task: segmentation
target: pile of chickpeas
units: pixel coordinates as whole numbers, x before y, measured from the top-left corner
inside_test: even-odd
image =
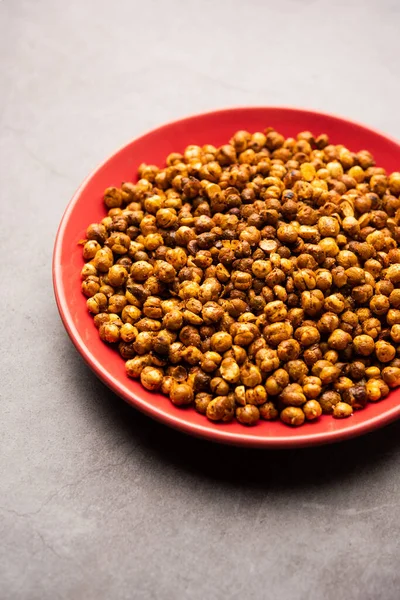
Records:
[[[327,136],[304,132],[287,139],[271,127],[261,132],[238,131],[225,146],[188,146],[183,153],[169,154],[165,168],[141,164],[137,182],[105,189],[104,202],[109,214],[99,223],[89,225],[83,245],[82,290],[102,341],[114,345],[126,362],[127,376],[139,379],[145,389],[165,393],[176,406],[190,405],[216,423],[237,420],[246,426],[277,418],[294,427],[328,414],[344,419],[370,402],[378,402],[400,383],[400,226],[400,172],[388,175],[365,149],[355,154],[342,145],[331,145]]]

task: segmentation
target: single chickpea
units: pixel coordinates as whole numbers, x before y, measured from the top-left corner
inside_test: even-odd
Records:
[[[304,423],[305,419],[305,415],[302,409],[298,407],[292,406],[284,408],[280,415],[280,418],[285,424],[290,425],[295,427],[300,426]]]
[[[339,351],[347,348],[352,341],[351,335],[340,329],[336,329],[336,330],[332,332],[328,339],[328,343],[329,347]]]
[[[394,346],[384,340],[381,340],[375,343],[375,352],[377,357],[379,361],[384,363],[389,362],[394,359],[396,355],[396,351]]]
[[[106,322],[100,326],[99,331],[100,338],[104,341],[110,343],[115,343],[119,341],[120,337],[120,328],[115,324],[111,322]]]
[[[322,413],[322,409],[320,403],[315,400],[308,400],[304,405],[302,408],[303,411],[306,419],[310,421],[318,419],[321,415]]]
[[[353,412],[353,407],[348,404],[344,402],[338,402],[334,407],[332,413],[333,417],[338,419],[350,417],[351,416]]]
[[[247,387],[253,388],[259,385],[262,380],[262,376],[259,367],[247,361],[240,369],[240,379],[242,383]],[[221,369],[224,362],[222,362]],[[224,360],[229,360],[228,358]],[[235,365],[238,363],[234,363]]]
[[[156,391],[160,389],[163,379],[163,373],[161,369],[156,368],[152,366],[146,366],[142,371],[140,375],[140,379],[142,386],[151,391]]]
[[[202,392],[195,395],[195,409],[201,414],[206,415],[208,405],[212,400],[213,399],[212,395],[207,393]],[[169,393],[167,391],[163,393]]]
[[[321,406],[322,412],[325,414],[332,414],[335,406],[340,402],[341,402],[341,398],[340,394],[332,390],[328,390],[321,395],[319,399],[319,402]]]
[[[120,331],[120,336],[122,340],[123,341],[129,343],[134,341],[138,332],[136,328],[133,324],[128,323],[124,323],[121,328]]]
[[[396,324],[392,326],[390,332],[390,336],[394,343],[399,344],[400,342],[400,325]]]
[[[368,356],[374,351],[375,347],[373,338],[368,335],[362,334],[363,335],[356,336],[353,340],[353,347],[356,353],[364,356]]]
[[[245,425],[250,425],[248,426],[255,425],[259,420],[260,416],[260,412],[257,406],[249,404],[244,405],[246,406],[239,406],[236,410],[236,417],[239,422]]]
[[[394,388],[400,386],[400,368],[393,366],[388,366],[383,369],[381,374],[384,381],[390,388]]]
[[[303,393],[302,386],[296,383],[292,383],[285,387],[280,396],[282,403],[289,406],[299,406],[303,405],[306,401],[306,397]]]
[[[192,387],[187,383],[181,383],[179,384],[173,385],[170,391],[170,398],[173,404],[179,406],[191,404],[193,400],[194,396]]]
[[[231,335],[228,333],[220,331],[222,332],[215,333],[211,338],[211,349],[219,353],[222,353],[228,350],[232,347],[233,340]]]

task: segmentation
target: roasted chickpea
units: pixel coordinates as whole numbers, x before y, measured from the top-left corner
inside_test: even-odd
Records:
[[[239,406],[236,410],[236,417],[239,422],[245,425],[250,425],[248,426],[255,425],[259,420],[260,416],[260,412],[257,406],[251,404],[247,404],[244,406]]]
[[[315,400],[309,400],[303,405],[302,409],[304,413],[306,419],[310,421],[318,419],[321,415],[322,413],[322,409],[320,403]]]
[[[332,416],[338,419],[342,418],[346,418],[352,415],[353,411],[353,407],[348,404],[343,402],[339,402],[333,407]]]
[[[305,419],[305,415],[302,409],[298,407],[292,406],[284,408],[280,415],[281,420],[286,424],[290,425],[295,427],[300,426],[304,423]]]
[[[260,416],[262,419],[270,421],[271,420],[275,420],[279,417],[279,413],[273,402],[265,402],[265,403],[259,406],[258,405]]]
[[[372,337],[368,335],[362,334],[363,335],[356,336],[353,340],[353,347],[357,354],[364,356],[368,356],[374,351],[375,347],[374,341]]]
[[[396,352],[394,346],[384,340],[376,341],[375,348],[375,352],[377,357],[379,361],[384,363],[389,362],[395,358]]]
[[[194,396],[192,387],[187,383],[181,383],[172,386],[170,392],[170,398],[173,403],[178,406],[191,404]]]
[[[343,419],[370,402],[379,401],[400,384],[400,280],[400,173],[386,173],[366,150],[354,153],[342,145],[332,145],[325,133],[316,138],[309,130],[287,139],[270,127],[263,132],[237,131],[226,145],[190,145],[182,152],[168,155],[165,169],[143,163],[138,168],[138,183],[124,182],[120,188],[108,187],[103,194],[108,213],[99,223],[90,223],[81,244],[85,264],[81,271],[81,289],[102,341],[117,345],[130,377],[139,378],[145,388],[166,393],[177,406],[194,403],[196,410],[214,422],[236,420],[247,425],[278,418],[294,427],[319,418],[322,412]]]
[[[163,373],[161,369],[158,369],[152,366],[146,366],[142,371],[140,375],[140,380],[143,386],[147,389],[151,391],[157,391],[161,386],[163,379]]]

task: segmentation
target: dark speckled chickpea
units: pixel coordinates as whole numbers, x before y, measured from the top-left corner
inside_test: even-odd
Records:
[[[321,406],[322,412],[325,414],[332,414],[334,409],[335,405],[337,405],[341,400],[340,394],[334,391],[325,391],[318,400]]]

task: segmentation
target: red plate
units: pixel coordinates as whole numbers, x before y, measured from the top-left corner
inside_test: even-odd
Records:
[[[236,422],[225,424],[212,423],[193,409],[176,408],[166,397],[146,391],[140,383],[126,378],[124,362],[119,354],[101,341],[86,308],[86,301],[80,290],[80,272],[83,264],[81,247],[76,244],[84,236],[87,224],[101,220],[106,214],[102,199],[105,187],[119,186],[122,181],[132,181],[141,162],[163,166],[166,157],[171,151],[182,152],[187,145],[212,143],[217,146],[227,142],[235,131],[243,129],[253,132],[272,126],[286,136],[295,136],[299,131],[310,130],[316,135],[327,132],[332,143],[343,144],[353,151],[367,149],[372,152],[378,164],[389,171],[400,170],[400,144],[384,135],[359,124],[334,116],[299,109],[262,107],[228,109],[186,118],[163,126],[137,139],[118,151],[95,170],[82,184],[70,202],[62,219],[56,238],[53,260],[53,278],[56,299],[62,320],[74,344],[84,359],[105,384],[129,403],[150,416],[184,432],[219,442],[254,447],[300,447],[338,441],[365,433],[387,424],[400,416],[400,390],[394,391],[380,403],[371,404],[348,419],[337,420],[325,415],[317,422],[306,424],[297,429],[291,429],[280,422],[261,422],[254,427],[248,428]]]

